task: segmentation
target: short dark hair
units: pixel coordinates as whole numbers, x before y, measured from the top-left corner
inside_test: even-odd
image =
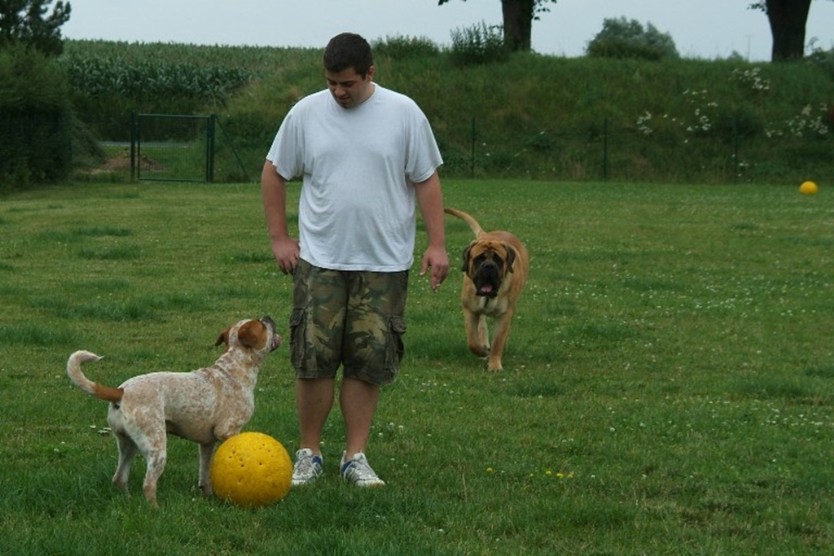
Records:
[[[352,67],[364,79],[373,63],[373,57],[372,50],[368,42],[358,34],[352,33],[341,33],[330,40],[325,49],[323,60],[325,71],[340,72]]]

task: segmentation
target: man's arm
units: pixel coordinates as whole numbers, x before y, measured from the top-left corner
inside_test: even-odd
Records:
[[[423,182],[415,184],[416,197],[424,223],[428,238],[428,246],[422,258],[421,264],[420,275],[424,275],[429,267],[431,270],[430,286],[432,290],[436,290],[445,279],[448,273],[449,263],[445,245],[445,231],[442,190],[438,173],[435,171],[430,178]]]
[[[261,187],[264,209],[272,250],[279,268],[285,273],[291,273],[297,264],[299,256],[299,246],[298,241],[289,235],[286,217],[286,180],[279,174],[271,161],[267,160],[263,166],[261,178]]]

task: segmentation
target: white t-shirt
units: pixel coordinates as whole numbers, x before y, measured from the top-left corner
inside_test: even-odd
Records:
[[[285,180],[303,176],[299,213],[300,257],[313,265],[336,270],[361,270],[387,272],[406,270],[412,266],[415,237],[415,205],[414,184],[426,181],[443,162],[427,118],[411,98],[374,84],[375,90],[367,100],[354,108],[346,109],[339,105],[327,89],[301,99],[287,114],[266,157]]]

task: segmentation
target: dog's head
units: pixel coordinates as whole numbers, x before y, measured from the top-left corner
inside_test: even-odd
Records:
[[[282,337],[277,333],[274,321],[268,315],[258,320],[242,320],[221,332],[216,341],[215,346],[225,344],[229,349],[238,347],[251,350],[262,355],[265,355],[281,346]]]
[[[478,296],[496,297],[502,281],[507,274],[513,271],[513,264],[516,258],[516,251],[504,242],[475,240],[466,247],[463,252],[463,270],[475,285],[476,292]]]

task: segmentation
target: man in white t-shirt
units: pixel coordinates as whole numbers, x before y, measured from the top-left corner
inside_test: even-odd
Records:
[[[326,47],[323,60],[328,89],[302,98],[287,114],[268,153],[261,179],[264,208],[274,257],[282,271],[294,275],[293,309],[290,319],[292,363],[296,371],[296,395],[301,435],[293,472],[293,485],[309,484],[323,472],[321,433],[334,401],[337,369],[344,368],[338,399],[345,423],[346,443],[339,471],[346,481],[364,487],[384,485],[364,457],[381,386],[394,380],[403,351],[404,316],[409,270],[412,265],[415,240],[415,206],[420,208],[429,242],[421,261],[421,276],[430,270],[430,286],[435,291],[447,276],[449,263],[445,245],[442,192],[437,169],[443,162],[426,116],[410,98],[375,84],[373,58],[369,44],[360,35],[345,33],[335,36]],[[299,239],[289,236],[286,215],[286,182],[300,176]]]

